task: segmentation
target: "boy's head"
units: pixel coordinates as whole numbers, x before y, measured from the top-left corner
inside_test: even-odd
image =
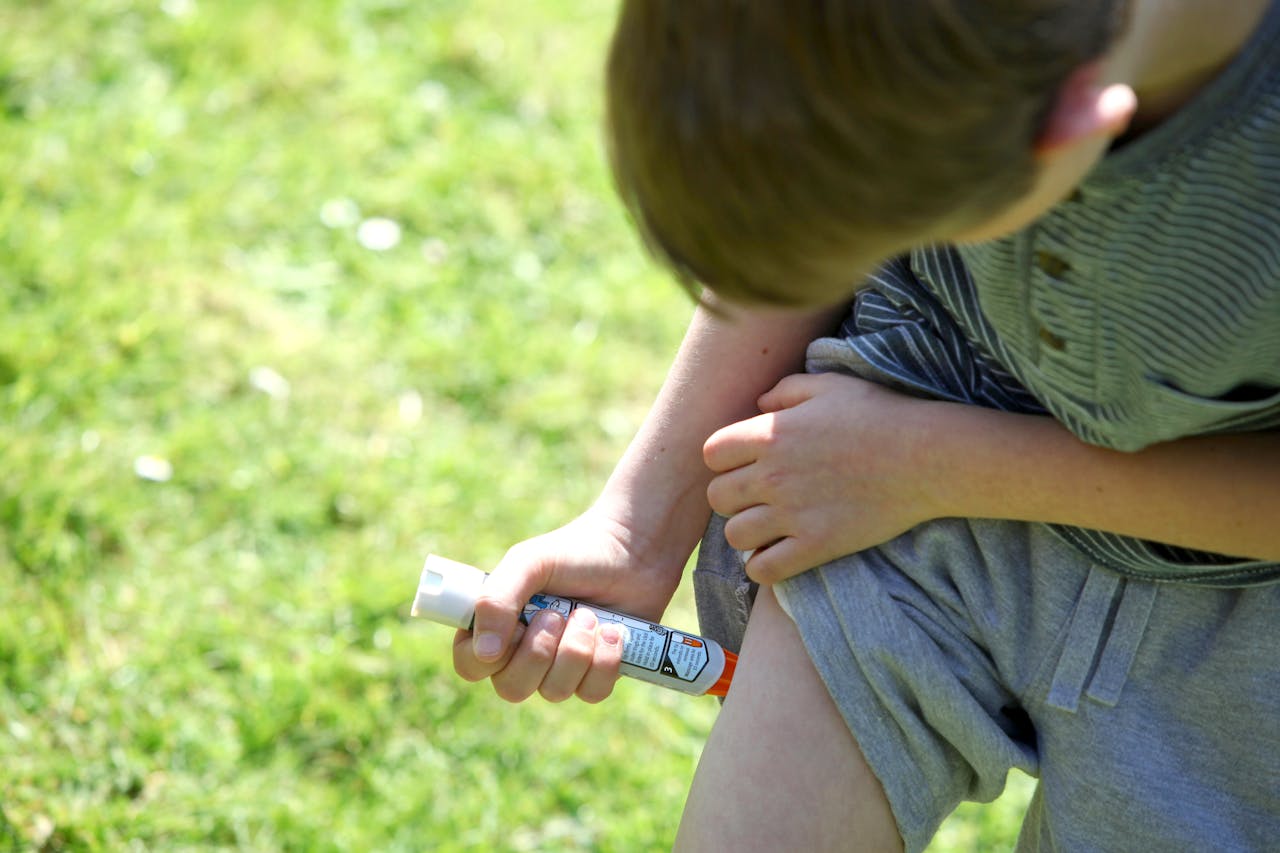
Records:
[[[1029,196],[1039,177],[1037,143],[1043,143],[1064,86],[1105,53],[1123,26],[1126,0],[625,0],[609,58],[607,106],[611,157],[620,192],[651,248],[673,267],[691,290],[703,285],[730,301],[782,304],[828,303],[846,293],[877,262],[922,241],[988,237],[992,223]]]

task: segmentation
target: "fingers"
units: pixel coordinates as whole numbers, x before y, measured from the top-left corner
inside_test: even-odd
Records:
[[[713,472],[725,472],[750,464],[759,456],[759,448],[770,440],[774,432],[773,415],[769,414],[734,423],[722,428],[711,435],[703,445],[703,461]]]
[[[623,649],[623,630],[620,625],[610,622],[599,623],[596,629],[596,642],[592,665],[578,686],[576,694],[580,700],[590,703],[600,702],[610,695],[618,678]]]
[[[723,529],[726,542],[738,552],[752,552],[745,564],[745,573],[755,582],[772,584],[814,567],[822,562],[821,555],[815,551],[815,544],[824,541],[825,537],[817,530],[786,518],[768,505],[757,505],[744,510],[728,518]]]
[[[812,568],[817,565],[799,540],[793,537],[786,537],[756,550],[745,563],[745,572],[750,579],[762,584],[773,584]]]
[[[713,471],[726,472],[751,463],[759,457],[761,448],[773,440],[777,433],[776,414],[785,409],[793,408],[808,400],[833,381],[858,381],[832,374],[795,374],[784,378],[772,389],[760,397],[757,402],[761,415],[731,424],[713,433],[703,445],[704,462]]]
[[[510,703],[524,701],[537,692],[549,701],[560,702],[576,695],[588,702],[599,702],[610,694],[616,681],[621,657],[621,633],[613,623],[600,623],[595,614],[586,608],[578,608],[566,619],[554,611],[544,609],[534,617],[522,642],[514,648],[506,665],[491,677],[495,692]]]
[[[543,610],[536,614],[530,624],[524,640],[515,649],[507,666],[494,674],[491,679],[496,693],[502,698],[510,702],[519,702],[528,698],[536,691],[555,659],[560,640],[567,621],[555,611]]]
[[[472,634],[472,653],[479,668],[488,665],[487,676],[503,667],[511,653],[523,608],[532,595],[546,587],[551,571],[545,560],[524,558],[518,546],[510,550],[485,581],[481,596],[477,599]]]
[[[762,413],[770,413],[793,407],[811,398],[815,392],[815,386],[823,381],[819,375],[809,374],[793,374],[783,378],[770,390],[758,398],[757,405]]]
[[[512,548],[488,577],[477,600],[472,630],[461,630],[455,635],[453,650],[454,668],[463,679],[474,682],[489,678],[497,695],[509,701],[520,702],[539,692],[550,701],[562,701],[576,694],[587,702],[598,702],[611,694],[621,663],[622,633],[615,623],[602,624],[594,612],[579,607],[567,618],[550,608],[537,612],[526,627],[520,620],[532,595],[547,588],[556,579],[556,560],[544,548],[526,547],[524,542]]]
[[[457,631],[453,643],[453,659],[455,670],[464,680],[475,682],[487,678],[507,665],[517,646],[527,630],[523,625],[518,624],[513,634],[512,642],[498,660],[491,662],[481,662],[475,656],[474,651],[473,632],[466,630]]]
[[[777,512],[767,505],[757,505],[730,516],[725,524],[724,533],[727,542],[737,551],[749,551],[764,548],[785,537],[788,532]]]
[[[621,633],[614,623],[601,623],[591,610],[579,606],[570,616],[554,661],[537,691],[548,701],[559,702],[576,695],[585,701],[593,703],[606,698],[611,692],[618,676],[618,668],[621,658]]]
[[[716,513],[727,517],[739,513],[752,506],[761,502],[761,497],[753,492],[756,479],[755,472],[750,470],[750,465],[715,476],[708,485],[706,492],[709,505]]]

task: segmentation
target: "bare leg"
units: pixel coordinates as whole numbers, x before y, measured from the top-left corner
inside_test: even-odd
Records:
[[[804,649],[798,632],[769,587],[761,587],[748,625],[733,685],[699,762],[674,848],[692,853],[721,850],[746,851],[900,851],[903,845],[880,783],[872,773]]]

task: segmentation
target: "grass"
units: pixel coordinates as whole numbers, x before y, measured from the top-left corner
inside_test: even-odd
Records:
[[[408,620],[408,602],[425,552],[492,565],[511,542],[561,524],[589,502],[652,398],[690,310],[682,294],[642,257],[610,191],[599,143],[599,69],[612,9],[586,1],[162,0],[0,1],[0,293],[0,850],[659,850],[669,847],[687,785],[717,705],[627,682],[603,706],[508,704],[452,675],[447,631]],[[993,809],[952,819],[934,846],[938,851],[1011,847],[1026,786]],[[694,624],[686,589],[668,621]],[[379,218],[398,225],[398,240],[375,241]]]

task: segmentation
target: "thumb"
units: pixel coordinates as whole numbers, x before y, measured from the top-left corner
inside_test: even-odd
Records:
[[[782,379],[770,390],[758,398],[757,405],[762,413],[770,413],[797,406],[814,396],[814,376],[807,374],[792,374]]]
[[[518,549],[512,548],[489,575],[477,600],[472,635],[473,651],[477,659],[486,662],[497,661],[505,655],[517,633],[520,617],[526,604],[533,595],[544,588],[551,574],[551,569],[545,559],[524,557]]]

